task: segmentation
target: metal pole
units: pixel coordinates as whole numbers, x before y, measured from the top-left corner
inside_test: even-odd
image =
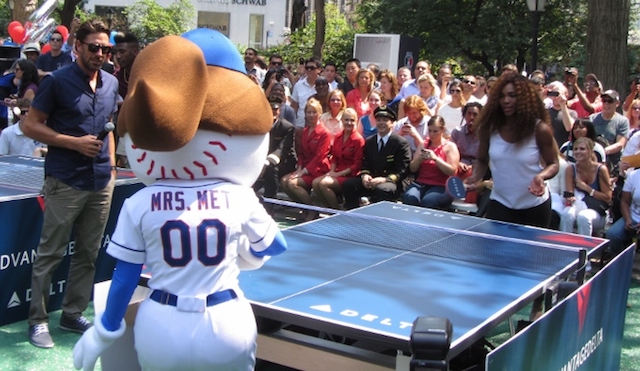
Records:
[[[532,59],[531,66],[531,72],[537,69],[537,59],[538,39],[539,12],[537,10],[532,12],[532,25],[533,33],[532,42],[531,55]]]

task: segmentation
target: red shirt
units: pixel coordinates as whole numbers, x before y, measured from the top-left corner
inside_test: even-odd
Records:
[[[331,162],[336,164],[335,172],[339,172],[350,167],[351,171],[350,176],[356,176],[361,169],[365,140],[360,133],[355,129],[343,143],[344,134],[344,130],[335,136],[333,147],[331,151],[332,157]]]
[[[419,183],[429,185],[445,186],[449,176],[443,173],[438,167],[434,159],[423,160],[420,166],[416,180]],[[444,147],[448,141],[443,140],[440,146],[433,149],[435,154],[446,162],[447,158]],[[424,144],[424,148],[429,148],[430,141],[427,137]]]
[[[301,136],[300,151],[298,154],[298,165],[302,168],[306,168],[311,176],[316,177],[326,173],[329,169],[329,163],[328,156],[330,148],[331,139],[331,135],[327,129],[321,124],[317,124],[312,132],[308,126],[304,128]]]
[[[355,109],[357,113],[357,117],[362,117],[367,115],[370,113],[370,109],[368,101],[368,97],[362,97],[360,91],[356,88],[348,92],[346,96],[347,107]]]

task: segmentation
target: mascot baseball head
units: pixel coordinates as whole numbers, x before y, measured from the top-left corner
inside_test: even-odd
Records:
[[[251,186],[259,175],[268,151],[268,134],[272,124],[272,111],[260,87],[247,77],[242,59],[235,46],[222,33],[209,29],[197,29],[178,36],[167,36],[146,47],[137,57],[132,70],[128,94],[119,114],[117,131],[120,137],[124,137],[127,155],[132,169],[141,181],[148,185],[158,179],[222,179],[240,185]]]

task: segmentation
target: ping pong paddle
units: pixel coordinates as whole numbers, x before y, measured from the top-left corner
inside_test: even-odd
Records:
[[[454,176],[450,176],[446,182],[446,189],[447,193],[451,195],[455,199],[461,199],[465,198],[466,194],[467,193],[461,178]]]

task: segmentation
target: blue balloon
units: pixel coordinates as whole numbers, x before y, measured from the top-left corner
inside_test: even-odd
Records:
[[[115,45],[115,38],[114,40],[115,35],[119,32],[114,30],[115,31],[111,31],[109,41],[111,45]]]

